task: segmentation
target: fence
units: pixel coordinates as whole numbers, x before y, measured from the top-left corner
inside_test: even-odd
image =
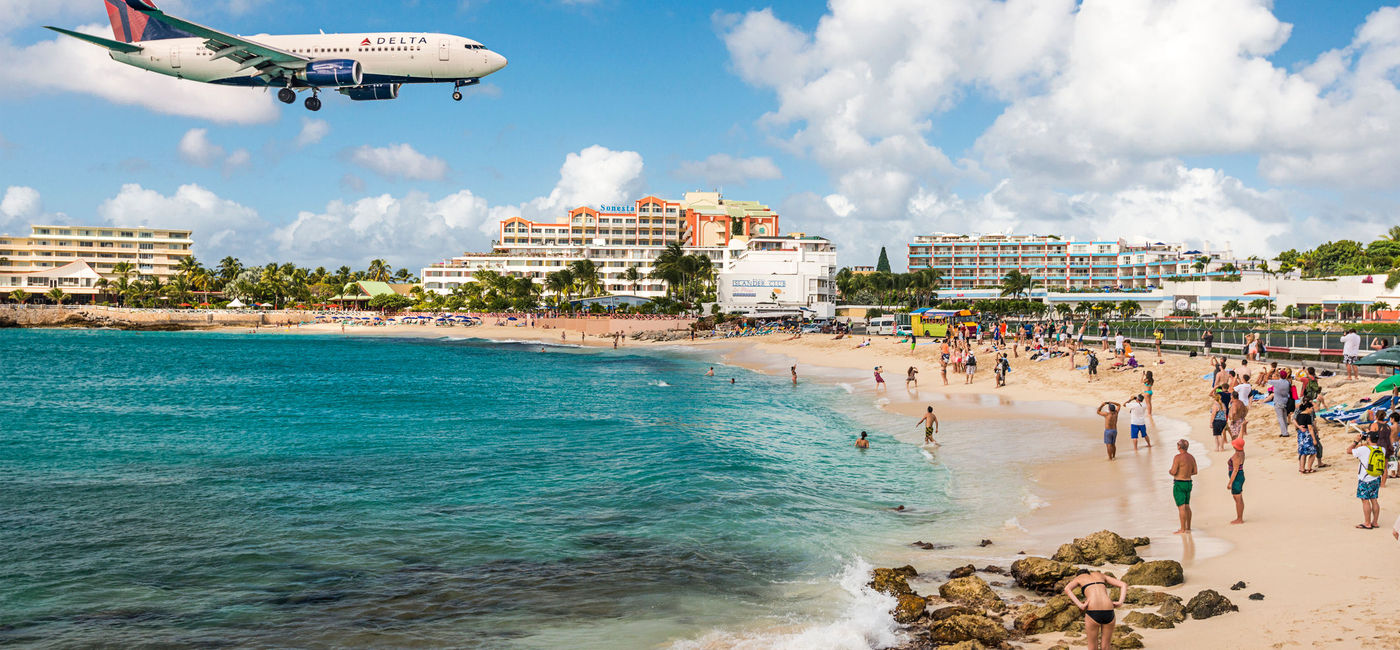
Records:
[[[1163,327],[1163,349],[1184,352],[1204,352],[1204,343],[1201,338],[1208,329],[1213,335],[1212,353],[1243,356],[1246,335],[1254,334],[1263,338],[1266,358],[1277,360],[1309,360],[1336,363],[1341,363],[1343,332],[1291,331],[1192,327]],[[1120,333],[1141,349],[1152,346],[1157,325],[1125,323],[1110,327],[1110,339]],[[1362,353],[1369,353],[1372,339],[1385,339],[1389,345],[1396,345],[1396,337],[1384,334],[1370,334],[1362,333]],[[1097,330],[1085,331],[1085,341],[1098,343],[1102,340]]]

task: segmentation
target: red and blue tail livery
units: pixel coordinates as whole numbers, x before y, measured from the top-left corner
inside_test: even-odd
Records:
[[[104,0],[116,40],[126,43],[183,38],[194,38],[194,34],[181,30],[143,12],[157,10],[153,3],[140,0]]]
[[[393,100],[403,84],[453,83],[453,99],[462,101],[462,88],[478,84],[482,78],[506,67],[506,58],[474,40],[446,34],[406,32],[354,34],[264,35],[251,40],[164,13],[149,0],[104,0],[115,40],[51,26],[47,29],[105,48],[114,61],[180,79],[229,86],[276,89],[278,100],[290,104],[297,100],[297,93],[309,93],[304,106],[313,111],[321,109],[320,91],[333,89],[354,101]]]

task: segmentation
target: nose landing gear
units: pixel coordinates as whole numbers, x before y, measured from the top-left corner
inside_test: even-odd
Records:
[[[456,80],[454,83],[454,91],[452,95],[453,99],[459,102],[463,100],[463,95],[460,90],[460,89],[464,87],[476,85],[480,83],[480,78],[470,78],[468,79]]]

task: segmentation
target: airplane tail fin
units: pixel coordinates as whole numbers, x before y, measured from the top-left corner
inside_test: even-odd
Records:
[[[158,10],[150,0],[104,0],[116,40],[126,43],[193,37],[194,35],[176,28],[145,12]]]

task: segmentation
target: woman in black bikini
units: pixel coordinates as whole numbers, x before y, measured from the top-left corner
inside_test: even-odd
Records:
[[[1088,648],[1092,650],[1110,650],[1115,618],[1114,609],[1123,605],[1129,585],[1097,571],[1080,570],[1078,574],[1064,589],[1065,593],[1075,605],[1085,612],[1085,630]],[[1119,598],[1116,602],[1110,597],[1109,586],[1117,587],[1120,591]],[[1079,599],[1075,593],[1076,588],[1082,588],[1083,600]]]

